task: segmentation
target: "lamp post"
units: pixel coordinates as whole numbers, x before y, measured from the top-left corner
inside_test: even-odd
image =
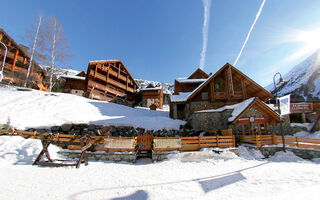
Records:
[[[278,84],[284,82],[282,76],[278,71],[274,76],[273,79],[275,89],[276,95],[276,103],[278,104],[278,108],[280,116],[280,132],[282,136],[283,150],[283,152],[286,152],[285,147],[285,140],[283,132],[282,123],[282,118],[280,108],[280,101],[277,103],[278,92],[276,87],[275,78],[277,74],[280,75],[279,82]]]
[[[4,46],[5,50],[5,54],[3,60],[2,66],[0,70],[0,84],[2,82],[3,76],[3,71],[4,67],[7,54],[7,49],[6,45],[2,42],[0,40],[0,43]]]

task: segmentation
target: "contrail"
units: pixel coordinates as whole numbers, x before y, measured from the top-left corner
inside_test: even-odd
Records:
[[[207,48],[208,37],[208,33],[210,17],[210,12],[211,0],[203,0],[204,10],[204,19],[202,31],[203,33],[203,46],[201,54],[200,64],[200,68],[203,69],[205,64],[205,60]]]
[[[254,27],[258,19],[259,18],[263,8],[266,0],[263,0],[263,2],[258,12],[252,25],[248,33],[244,43],[238,55],[238,56],[235,61],[233,65],[235,66],[237,63],[241,55],[243,50],[246,45],[247,42]]]

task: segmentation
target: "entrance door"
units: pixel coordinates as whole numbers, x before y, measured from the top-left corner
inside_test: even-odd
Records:
[[[257,135],[257,134],[261,135],[265,135],[267,134],[267,130],[265,122],[255,122],[252,124],[253,128],[253,135]]]
[[[236,128],[237,128],[238,135],[263,135],[267,134],[267,130],[266,123],[264,122],[257,122],[249,123],[251,122],[248,122],[244,123],[240,123],[236,124]]]
[[[236,125],[237,129],[238,135],[250,135],[251,131],[250,133],[250,124],[248,123],[240,123],[242,124],[238,124]]]

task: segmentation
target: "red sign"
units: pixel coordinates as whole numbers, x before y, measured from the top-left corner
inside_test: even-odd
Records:
[[[253,121],[256,122],[257,122],[261,121],[259,122],[264,121],[262,122],[267,121],[267,118],[263,117],[255,117]],[[241,118],[237,121],[240,122],[249,122],[250,120],[250,118]]]
[[[249,121],[249,118],[241,118],[237,121],[240,122],[244,122]]]

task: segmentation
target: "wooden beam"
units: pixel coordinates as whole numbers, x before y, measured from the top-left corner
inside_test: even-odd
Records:
[[[12,67],[12,71],[16,70],[15,69],[17,58],[19,51],[17,48],[16,51],[14,58]]]
[[[126,90],[128,90],[128,77],[129,75],[127,73],[126,82]]]
[[[118,74],[117,78],[119,79],[120,75],[121,65],[122,64],[118,63]]]
[[[234,92],[233,85],[232,76],[231,67],[229,67],[231,66],[227,67],[226,72],[227,85],[228,89],[227,87],[228,93],[228,97],[230,98],[234,96]]]
[[[215,99],[214,86],[214,78],[210,83],[210,91],[211,95],[210,96],[210,100],[212,103]]]
[[[241,79],[241,84],[243,96],[244,101],[246,98],[247,100],[247,92],[245,83],[243,79]]]
[[[109,75],[110,71],[110,65],[109,63],[106,70],[107,70],[106,83],[107,86],[108,84]]]
[[[97,69],[98,67],[96,63],[95,65],[95,69],[94,76],[94,80],[96,80]]]

